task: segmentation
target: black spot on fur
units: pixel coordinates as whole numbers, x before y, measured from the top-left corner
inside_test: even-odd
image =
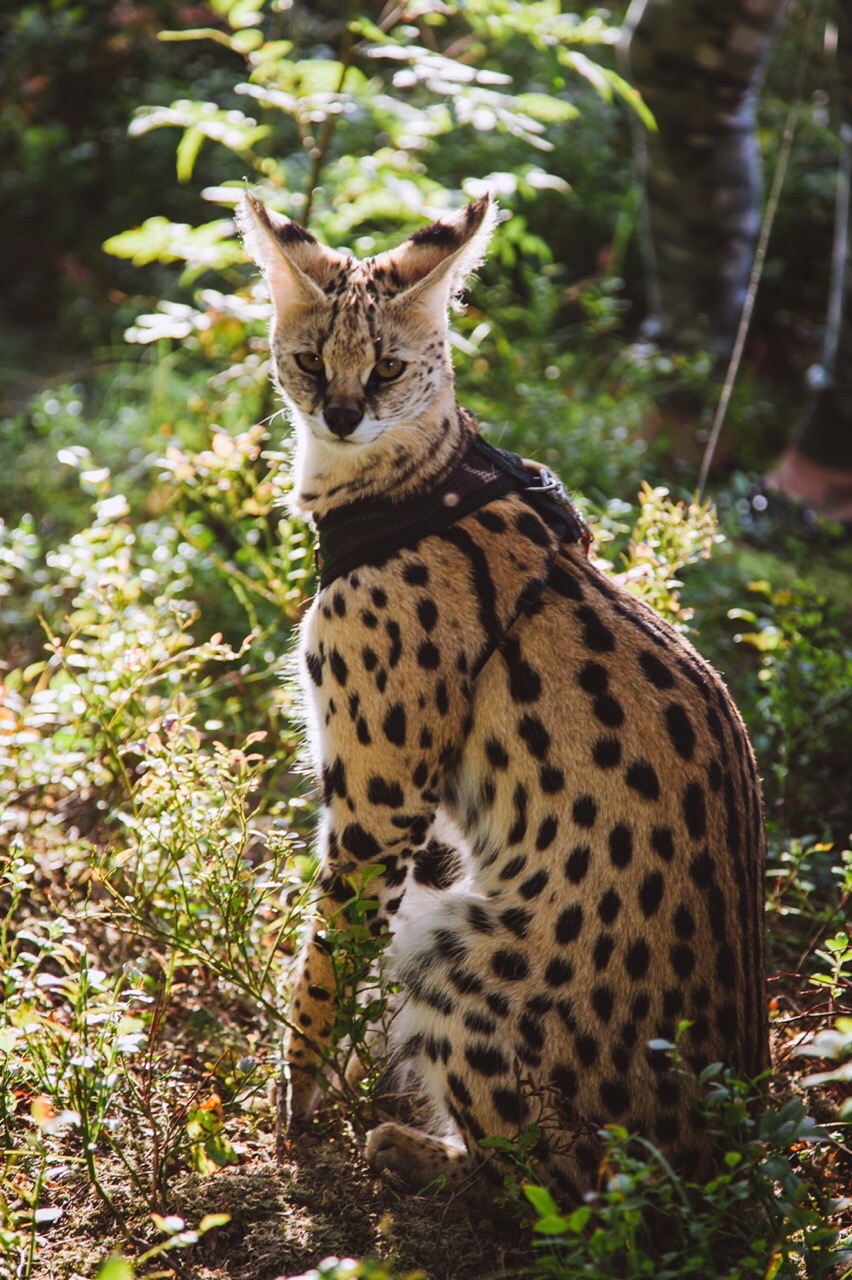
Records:
[[[625,968],[631,979],[637,981],[644,977],[647,972],[650,960],[650,953],[648,945],[643,939],[638,939],[628,948],[624,958]]]
[[[664,892],[664,879],[661,872],[652,872],[644,877],[639,890],[639,904],[646,918],[656,913],[661,903]]]
[[[431,599],[425,597],[417,603],[417,615],[421,626],[426,632],[431,632],[437,623],[438,613],[437,607]]]
[[[597,814],[597,806],[593,798],[589,795],[583,795],[574,801],[572,812],[574,824],[584,828],[589,828],[594,825]]]
[[[396,702],[388,709],[383,724],[383,731],[388,741],[397,746],[404,746],[406,741],[406,731],[407,727],[405,710],[402,703]]]
[[[405,583],[411,586],[424,586],[428,584],[429,578],[429,571],[425,564],[414,562],[405,565],[402,572],[402,576]]]
[[[374,774],[368,781],[367,794],[370,803],[396,809],[403,805],[404,798],[402,790],[398,783],[389,781]]]
[[[646,650],[640,652],[638,658],[639,664],[646,678],[658,689],[671,689],[675,683],[675,679],[669,667],[664,663],[652,652]]]
[[[497,739],[490,737],[485,744],[485,750],[488,761],[493,767],[504,771],[508,767],[509,761],[509,757],[503,745]]]
[[[691,782],[685,789],[683,799],[683,813],[689,835],[694,839],[701,839],[706,833],[706,810],[704,792],[702,787],[699,783]]]
[[[524,511],[516,518],[515,523],[517,530],[537,546],[546,547],[550,546],[550,534],[546,526],[539,517],[530,511]]]
[[[507,836],[508,845],[518,844],[525,838],[527,827],[527,793],[524,785],[518,782],[513,795],[513,804],[515,811],[515,821]]]
[[[549,880],[549,871],[542,869],[535,873],[519,885],[518,889],[519,895],[526,900],[530,900],[538,896],[546,886]]]
[[[594,987],[591,994],[592,1007],[600,1020],[607,1023],[612,1015],[614,1004],[614,994],[612,988],[607,985]]]
[[[675,911],[673,918],[673,922],[676,934],[679,938],[689,941],[693,936],[696,928],[694,918],[688,907],[684,904],[680,904]]]
[[[510,1011],[510,1004],[508,998],[501,993],[496,992],[492,992],[486,995],[486,1002],[490,1010],[497,1016],[501,1018],[506,1018]]]
[[[385,625],[385,630],[391,642],[388,654],[388,665],[392,669],[397,666],[402,654],[402,646],[400,626],[395,620],[388,620]]]
[[[592,706],[593,714],[601,723],[610,728],[619,728],[623,723],[625,718],[623,709],[619,701],[609,694],[595,696]]]
[[[492,956],[492,970],[497,976],[509,981],[520,981],[527,977],[529,970],[529,965],[527,960],[521,953],[504,950],[499,950]]]
[[[608,1115],[618,1118],[625,1114],[630,1106],[630,1093],[624,1082],[619,1079],[606,1079],[601,1082],[599,1090],[601,1101]]]
[[[504,865],[499,872],[499,878],[504,881],[512,879],[522,873],[527,864],[527,859],[525,855],[517,855]]]
[[[615,648],[615,638],[613,632],[604,624],[596,610],[584,604],[576,610],[576,616],[583,626],[582,642],[587,648],[595,652],[612,652]]]
[[[562,1064],[557,1064],[553,1067],[551,1075],[552,1083],[567,1100],[573,1099],[576,1095],[578,1088],[578,1079],[575,1071],[569,1066]]]
[[[625,776],[625,780],[628,785],[646,800],[655,801],[659,798],[660,792],[659,781],[655,770],[651,764],[645,761],[636,761],[628,767]]]
[[[540,783],[542,791],[546,794],[556,794],[564,789],[565,781],[564,773],[561,769],[551,766],[543,766],[540,772]]]
[[[616,767],[620,764],[622,756],[622,749],[619,740],[613,736],[607,736],[597,740],[592,749],[592,759],[597,766],[602,769],[610,769]]]
[[[674,845],[671,830],[665,827],[654,827],[651,833],[651,846],[655,853],[665,862],[671,862],[674,856]]]
[[[589,1034],[584,1034],[576,1038],[576,1048],[578,1057],[583,1065],[589,1067],[594,1065],[597,1060],[599,1051],[597,1039]]]
[[[478,512],[476,516],[479,523],[490,532],[499,533],[505,531],[506,523],[503,517],[497,512],[486,507]]]
[[[618,915],[621,905],[621,900],[619,894],[614,888],[610,888],[601,896],[598,906],[598,915],[602,922],[606,924],[612,924]]]
[[[456,881],[461,873],[461,864],[457,854],[451,847],[431,838],[425,848],[416,853],[414,861],[414,877],[416,882],[425,886],[443,890],[447,888]]]
[[[336,648],[333,648],[330,655],[329,663],[332,674],[337,683],[341,686],[345,686],[348,676],[348,668],[346,663],[342,656]]]
[[[347,796],[346,777],[346,769],[343,761],[338,755],[331,766],[323,770],[322,779],[322,787],[324,799],[327,805],[335,794],[344,800]]]
[[[553,842],[556,836],[558,828],[558,819],[553,815],[548,815],[541,821],[536,837],[536,849],[541,852],[548,848]]]
[[[491,1035],[495,1033],[497,1028],[496,1022],[483,1013],[475,1010],[469,1010],[463,1014],[463,1021],[466,1028],[474,1033],[482,1035]]]
[[[614,939],[610,933],[603,933],[597,937],[593,950],[593,961],[596,972],[601,972],[606,969],[611,959],[614,948]]]
[[[519,1020],[518,1027],[520,1033],[528,1046],[535,1050],[540,1050],[544,1043],[544,1034],[541,1022],[535,1017],[526,1012]]]
[[[698,888],[707,890],[713,881],[715,869],[713,860],[706,849],[690,860],[689,873],[691,878]]]
[[[497,1113],[506,1123],[520,1126],[525,1117],[525,1107],[519,1094],[516,1090],[496,1088],[491,1091],[492,1102]]]
[[[520,939],[525,939],[527,935],[531,918],[531,912],[521,907],[515,906],[505,910],[499,915],[499,920],[502,925]]]
[[[440,651],[431,641],[425,641],[418,647],[417,654],[417,661],[420,667],[426,670],[436,670],[440,665]]]
[[[448,1087],[459,1102],[464,1106],[468,1107],[472,1105],[473,1099],[462,1078],[452,1072],[447,1072],[447,1079]]]
[[[610,860],[615,867],[622,869],[630,863],[633,853],[633,842],[631,830],[625,824],[617,824],[610,833],[609,842]]]
[[[465,1048],[465,1058],[472,1069],[478,1074],[486,1077],[507,1074],[509,1065],[506,1058],[497,1048],[484,1043],[475,1043]]]
[[[467,909],[467,914],[470,927],[476,932],[489,934],[494,932],[497,926],[492,913],[488,911],[486,907],[478,903],[469,903]]]
[[[581,930],[583,922],[583,910],[581,905],[577,903],[570,906],[562,911],[556,923],[555,936],[557,943],[564,945],[573,941],[577,938]]]
[[[480,978],[473,972],[455,966],[448,974],[449,980],[459,993],[463,995],[477,995],[482,994],[483,984]]]
[[[682,979],[687,979],[691,976],[695,966],[695,955],[693,949],[685,943],[679,943],[672,946],[669,953],[671,965],[675,973]]]
[[[595,661],[588,661],[580,670],[577,677],[578,682],[583,691],[591,695],[601,695],[606,692],[608,685],[608,673],[605,667]]]
[[[582,589],[575,576],[557,563],[551,569],[549,579],[549,586],[560,595],[567,599],[580,600],[584,598]]]
[[[519,736],[523,739],[532,755],[539,760],[543,760],[547,754],[550,746],[550,735],[537,715],[525,715],[519,722],[517,728]]]
[[[546,983],[553,988],[572,982],[574,975],[574,967],[569,961],[559,958],[554,958],[549,962],[544,975]]]
[[[647,1018],[651,1005],[650,997],[647,992],[641,992],[633,998],[631,1005],[631,1017],[635,1022],[640,1023]]]
[[[537,701],[541,694],[541,680],[538,674],[522,655],[519,642],[515,636],[509,635],[504,641],[501,647],[501,652],[507,668],[510,696],[515,703],[528,704]]]
[[[374,837],[358,823],[352,823],[345,827],[341,837],[341,842],[344,849],[360,861],[373,859],[380,853],[381,847]]]
[[[567,879],[575,884],[579,884],[585,877],[588,871],[591,854],[591,848],[587,845],[576,845],[566,859],[564,872]]]
[[[665,712],[665,722],[669,737],[678,754],[685,760],[691,760],[695,746],[695,733],[690,720],[684,708],[678,703],[670,703]]]

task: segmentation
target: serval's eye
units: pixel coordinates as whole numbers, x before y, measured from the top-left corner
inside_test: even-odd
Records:
[[[405,361],[395,358],[387,357],[379,360],[375,366],[375,372],[378,377],[385,381],[389,381],[394,380],[400,376],[406,367]]]
[[[321,356],[315,352],[302,352],[300,353],[295,353],[294,357],[297,364],[304,372],[314,375],[318,375],[324,371],[324,362]]]

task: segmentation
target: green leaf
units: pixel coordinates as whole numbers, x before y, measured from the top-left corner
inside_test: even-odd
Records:
[[[581,112],[570,102],[544,93],[523,93],[516,96],[515,101],[518,107],[524,112],[536,120],[546,123],[563,123],[577,118]]]
[[[264,42],[263,33],[256,28],[247,28],[237,32],[231,37],[230,44],[233,51],[243,54],[247,54],[260,48]]]
[[[204,1216],[201,1220],[197,1228],[199,1236],[212,1229],[226,1224],[231,1221],[231,1215],[226,1213],[212,1213]]]
[[[192,127],[185,131],[178,145],[176,153],[176,169],[178,180],[183,184],[191,179],[195,163],[205,136],[198,128]]]
[[[129,1261],[117,1255],[111,1255],[101,1266],[97,1273],[97,1280],[134,1280],[134,1268]]]
[[[243,29],[247,27],[255,27],[261,20],[260,10],[262,10],[265,0],[233,0],[226,14],[229,25],[235,29]]]
[[[539,1214],[543,1216],[558,1216],[559,1212],[558,1207],[551,1194],[547,1188],[535,1184],[523,1183],[523,1190],[526,1197]]]
[[[549,1215],[538,1220],[534,1226],[534,1231],[541,1234],[550,1235],[563,1235],[568,1228],[568,1224],[567,1219],[560,1215]]]

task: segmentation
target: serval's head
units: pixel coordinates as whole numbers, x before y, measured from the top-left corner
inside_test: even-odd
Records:
[[[495,219],[495,209],[487,195],[410,236],[398,248],[364,261],[327,248],[296,223],[276,214],[247,194],[238,219],[248,252],[263,270],[275,309],[271,337],[273,376],[290,409],[297,436],[296,503],[318,514],[358,496],[381,493],[392,499],[411,491],[439,470],[459,448],[461,428],[456,408],[447,334],[447,308],[483,257]]]

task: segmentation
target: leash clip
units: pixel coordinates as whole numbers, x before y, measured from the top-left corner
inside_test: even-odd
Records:
[[[552,496],[563,504],[573,508],[570,497],[562,481],[546,467],[542,466],[537,470],[536,482],[526,486],[526,492],[544,493]]]

